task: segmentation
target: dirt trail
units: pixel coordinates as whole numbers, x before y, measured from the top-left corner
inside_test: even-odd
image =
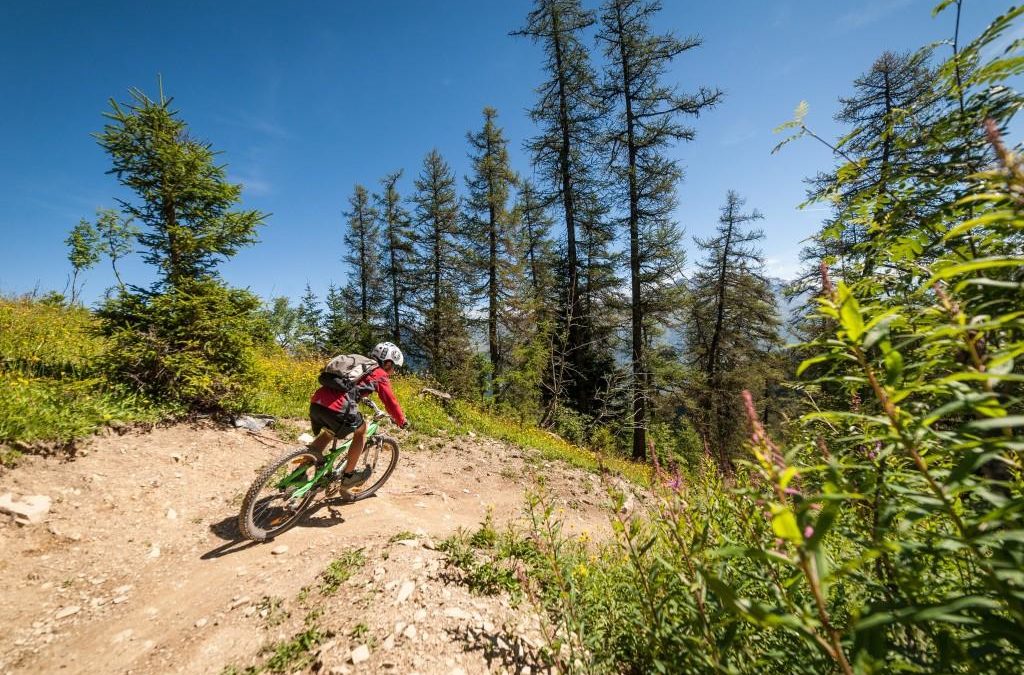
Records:
[[[476,528],[490,506],[498,523],[519,517],[531,474],[539,468],[566,509],[566,525],[574,530],[607,531],[603,492],[592,475],[556,464],[546,464],[507,444],[466,436],[409,448],[405,441],[399,469],[377,496],[354,504],[323,506],[271,544],[256,545],[238,541],[234,521],[241,495],[260,467],[283,450],[240,430],[180,425],[141,433],[95,438],[76,461],[34,458],[0,478],[0,493],[49,495],[54,502],[45,524],[21,527],[0,516],[0,673],[230,673],[267,662],[266,647],[305,631],[312,610],[319,643],[307,652],[312,662],[298,669],[325,672],[530,672],[532,649],[539,644],[539,624],[528,608],[513,609],[506,598],[473,596],[451,579],[442,555],[430,547],[460,528]],[[319,576],[331,562],[353,548],[362,548],[365,561],[337,593],[326,597],[318,590]],[[416,540],[395,542],[394,534],[417,533]]]

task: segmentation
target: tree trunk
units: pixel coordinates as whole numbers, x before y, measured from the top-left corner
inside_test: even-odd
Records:
[[[621,9],[617,4],[616,14],[620,39],[619,47],[622,70],[627,139],[629,198],[630,265],[631,291],[632,366],[633,380],[633,430],[632,457],[637,460],[643,460],[646,456],[646,434],[647,418],[646,401],[648,381],[644,360],[643,327],[643,310],[640,280],[639,198],[637,182],[637,149],[635,135],[629,54],[624,39],[625,31]]]

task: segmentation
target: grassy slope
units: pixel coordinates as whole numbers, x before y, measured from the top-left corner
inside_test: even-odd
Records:
[[[108,424],[155,420],[173,413],[109,384],[95,366],[104,348],[103,338],[94,332],[95,320],[88,311],[78,308],[69,309],[26,299],[0,299],[0,442],[28,445],[43,442],[67,443],[91,434]],[[433,397],[419,395],[426,382],[408,374],[395,379],[395,389],[415,432],[428,436],[452,436],[472,432],[538,451],[544,458],[561,460],[594,471],[601,465],[638,483],[648,483],[649,469],[617,457],[601,456],[543,430],[492,414],[461,400],[445,405]],[[229,406],[237,410],[290,418],[305,418],[321,360],[301,360],[277,352],[257,358],[257,375],[250,390]]]

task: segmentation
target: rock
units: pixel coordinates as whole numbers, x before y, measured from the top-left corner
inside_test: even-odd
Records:
[[[78,606],[68,606],[63,608],[56,613],[54,617],[57,620],[63,619],[71,616],[78,613],[82,609]]]
[[[430,550],[437,550],[437,545],[432,538],[424,538],[421,543],[424,548]]]
[[[169,507],[166,512],[166,518],[172,520],[176,520],[178,515],[175,509]]]
[[[207,617],[202,617],[195,622],[194,626],[197,628],[202,628],[207,625],[208,621]]]
[[[0,512],[12,516],[19,525],[33,525],[41,523],[47,515],[51,506],[51,497],[43,495],[37,495],[23,496],[17,499],[10,493],[6,493],[0,497]]]
[[[124,595],[113,598],[113,601],[112,599],[113,604],[121,604],[127,601],[128,597]]]
[[[427,616],[427,612],[425,609],[421,609],[416,612],[414,616],[414,620],[418,622],[422,622]]]
[[[460,667],[456,667],[450,671],[449,675],[467,675],[466,671],[462,668]]]
[[[149,551],[147,555],[148,558],[153,559],[157,558],[161,555],[161,550],[159,546],[153,545]]]
[[[344,665],[332,666],[328,671],[328,675],[347,675],[351,673],[351,669],[347,666]]]
[[[363,644],[353,649],[349,657],[353,664],[358,664],[369,660],[370,656],[369,646]]]
[[[394,635],[401,635],[407,625],[406,622],[399,621],[394,624]]]
[[[401,604],[408,600],[411,596],[415,589],[416,583],[406,579],[401,585],[394,604]]]
[[[242,415],[235,418],[233,423],[236,428],[243,428],[252,431],[260,431],[274,423],[274,418],[268,416]]]
[[[417,634],[417,630],[415,625],[410,624],[405,628],[403,632],[403,636],[407,639],[411,640],[415,640]]]
[[[128,584],[117,587],[112,591],[116,595],[124,595],[133,589],[133,585]]]
[[[281,545],[277,546],[271,550],[272,555],[282,555],[288,552],[289,548],[287,545]]]
[[[179,453],[172,453],[170,456],[174,462],[181,462],[182,460],[182,455]]]
[[[253,615],[257,610],[257,606],[253,605],[248,606],[243,612],[244,616],[249,617]]]
[[[250,602],[250,596],[243,596],[238,598],[237,598],[229,605],[229,609],[233,610],[241,606]]]
[[[386,651],[391,651],[395,646],[395,634],[389,634],[385,639],[382,644],[382,648]]]
[[[468,612],[457,607],[449,607],[444,610],[444,616],[460,620],[468,620],[472,617]]]
[[[400,545],[412,548],[415,548],[420,546],[419,540],[414,538],[412,539],[403,539],[396,542]]]
[[[304,433],[300,435],[297,439],[298,442],[302,444],[307,445],[311,443],[315,440],[315,437],[308,433]]]

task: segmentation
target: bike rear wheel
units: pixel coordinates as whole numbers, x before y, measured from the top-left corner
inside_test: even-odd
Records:
[[[245,538],[260,542],[268,541],[295,525],[315,495],[315,490],[309,490],[299,497],[293,497],[294,493],[312,479],[317,468],[318,456],[307,448],[300,448],[286,453],[267,465],[260,473],[250,487],[243,500],[238,520],[239,531]]]
[[[384,436],[376,436],[368,441],[357,466],[357,471],[367,466],[371,467],[370,477],[363,485],[344,490],[341,496],[345,501],[352,502],[367,498],[374,494],[390,477],[396,468],[399,458],[399,445],[394,439]]]

